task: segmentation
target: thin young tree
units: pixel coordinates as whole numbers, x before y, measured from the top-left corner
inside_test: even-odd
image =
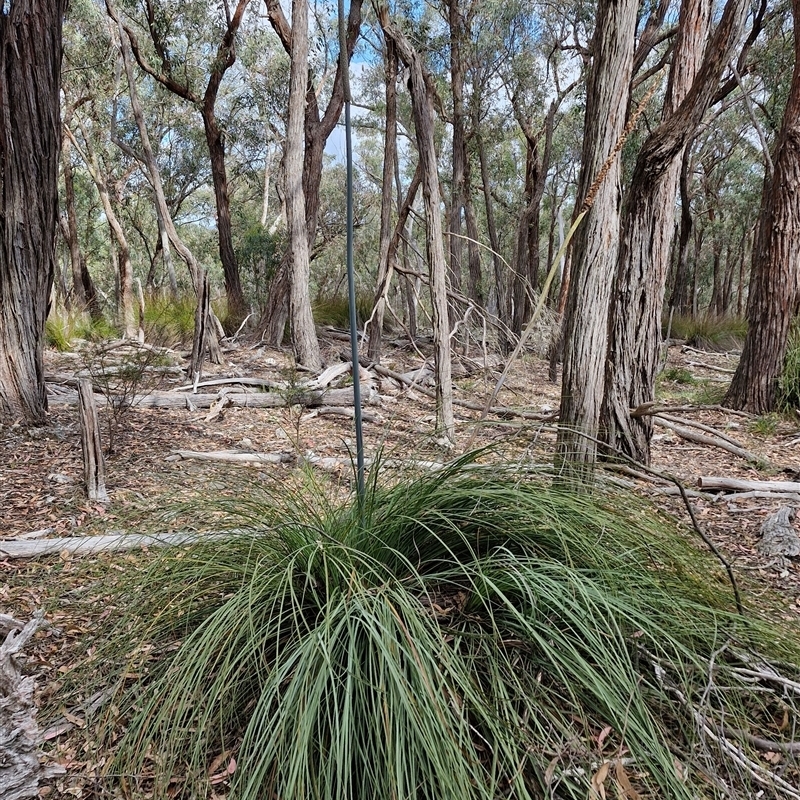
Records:
[[[416,139],[421,167],[421,179],[425,208],[427,257],[429,262],[436,382],[437,432],[452,443],[455,435],[451,371],[451,357],[446,288],[447,273],[440,206],[441,198],[434,135],[433,89],[429,84],[431,77],[426,75],[420,56],[402,32],[391,20],[386,5],[376,2],[375,6],[384,35],[393,41],[400,57],[410,70],[409,82]]]

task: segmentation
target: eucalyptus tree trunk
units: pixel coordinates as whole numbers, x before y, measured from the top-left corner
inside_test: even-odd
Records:
[[[713,99],[725,68],[733,58],[749,8],[748,0],[728,0],[711,38],[707,37],[712,11],[712,0],[684,0],[681,6],[679,25],[661,123],[647,138],[639,154],[624,202],[621,236],[608,330],[609,342],[601,420],[602,437],[613,457],[617,452],[648,465],[653,424],[651,415],[632,415],[631,411],[653,400],[661,343],[661,318],[674,229],[674,210],[683,153]]]
[[[552,101],[546,117],[544,129],[544,147],[540,149],[539,138],[512,99],[516,116],[526,142],[526,166],[524,192],[524,204],[517,228],[514,270],[511,291],[511,307],[508,311],[512,331],[516,336],[520,335],[532,310],[531,298],[538,282],[540,255],[539,243],[541,202],[544,195],[551,154],[553,132],[558,101]]]
[[[692,234],[693,224],[691,209],[691,198],[689,188],[689,175],[691,156],[689,144],[684,151],[679,178],[680,204],[679,240],[677,262],[673,287],[669,303],[670,308],[674,309],[680,314],[687,314],[691,309],[689,293],[689,246]]]
[[[468,239],[467,243],[468,251],[468,297],[482,307],[484,303],[481,268],[481,256],[478,243],[480,235],[475,207],[472,194],[473,190],[471,175],[471,166],[468,156],[465,165],[464,207],[466,228]]]
[[[344,92],[341,60],[337,58],[337,64],[329,101],[323,113],[320,112],[316,88],[309,82],[307,88],[303,136],[304,140],[302,185],[305,198],[305,213],[309,250],[313,247],[318,222],[320,190],[323,165],[324,148],[341,115],[344,104]],[[277,346],[281,344],[289,309],[290,282],[288,253],[279,266],[270,284],[268,301],[258,325],[264,341]],[[270,24],[278,36],[284,49],[291,59],[293,46],[293,29],[286,18],[280,0],[264,0]],[[348,59],[351,58],[361,27],[361,14],[362,0],[351,0],[347,24],[347,41]]]
[[[133,271],[130,256],[130,249],[124,229],[115,211],[105,177],[90,136],[85,127],[78,121],[78,125],[84,141],[85,152],[81,151],[73,134],[69,128],[64,128],[65,133],[79,152],[97,189],[111,234],[112,247],[116,246],[116,271],[118,280],[117,307],[118,316],[125,338],[138,338],[138,326],[133,287]]]
[[[132,110],[142,145],[142,155],[147,175],[155,196],[160,237],[165,263],[171,263],[169,248],[171,244],[187,266],[198,303],[196,318],[193,352],[189,372],[190,377],[200,373],[206,345],[212,362],[221,363],[221,353],[214,328],[209,324],[210,304],[207,300],[210,291],[206,273],[177,232],[167,203],[160,171],[152,146],[136,84],[134,70],[124,29],[112,3],[106,0],[108,15],[117,22],[120,39],[120,49],[127,80]],[[168,268],[170,283],[174,293],[177,287],[174,269]]]
[[[309,239],[307,230],[305,196],[303,189],[303,137],[306,95],[308,84],[308,0],[292,0],[292,41],[287,129],[284,161],[285,169],[285,187],[290,260],[289,265],[290,289],[289,307],[293,350],[297,362],[312,369],[321,369],[322,363],[311,307],[309,284],[310,279]]]
[[[477,147],[482,189],[485,207],[487,230],[492,251],[492,257],[495,286],[495,294],[498,317],[502,317],[507,307],[506,298],[508,278],[500,253],[500,245],[494,210],[493,199],[491,193],[491,183],[485,145],[479,126],[480,118],[478,103],[474,101],[473,108],[473,133]],[[502,352],[509,352],[512,346],[507,337],[504,328],[499,328],[499,345]]]
[[[130,42],[133,53],[140,67],[169,91],[192,104],[201,114],[210,162],[216,205],[219,253],[223,269],[229,310],[234,317],[242,317],[246,312],[246,305],[241,286],[239,270],[233,246],[228,185],[225,163],[225,147],[224,134],[216,118],[216,105],[221,85],[227,71],[236,61],[235,41],[250,0],[239,0],[232,14],[225,2],[226,24],[215,53],[211,56],[207,83],[202,96],[190,87],[186,71],[172,62],[170,47],[162,38],[162,30],[156,22],[156,16],[152,0],[145,0],[145,9],[148,19],[148,28],[154,47],[162,62],[161,72],[152,66],[143,52],[134,31],[127,26],[123,26]]]
[[[574,238],[572,273],[566,300],[565,319],[564,360],[556,464],[569,483],[591,482],[595,463],[600,409],[603,395],[608,315],[612,283],[617,264],[621,191],[621,163],[615,152],[625,127],[632,73],[638,6],[638,0],[599,0],[592,44],[592,58],[587,81],[582,156],[576,207],[591,206]],[[593,186],[603,171],[604,178]]]
[[[68,245],[73,283],[73,307],[88,311],[94,320],[101,316],[96,290],[80,247],[75,201],[74,175],[71,160],[71,142],[67,137],[62,143],[62,168],[65,192],[64,196],[66,215],[66,224],[65,237]]]
[[[774,409],[777,383],[786,353],[790,326],[800,307],[800,150],[800,0],[792,0],[795,62],[791,85],[782,123],[774,147],[772,173],[765,176],[761,205],[752,252],[751,274],[747,307],[748,329],[741,358],[724,402],[728,406],[760,415]]]
[[[386,285],[389,277],[390,267],[389,259],[392,234],[391,226],[393,199],[393,181],[397,156],[397,98],[396,87],[398,68],[398,62],[395,44],[390,38],[385,41],[385,75],[386,81],[385,96],[386,104],[380,230],[377,288],[372,318],[367,328],[369,358],[379,363],[381,355],[382,339],[386,300]]]
[[[43,337],[55,267],[55,240],[58,216],[58,166],[61,138],[59,94],[62,47],[62,21],[66,8],[66,0],[18,0],[4,4],[0,13],[0,143],[0,255],[0,420],[9,421],[21,419],[34,424],[44,424],[47,404],[43,367]]]
[[[464,34],[464,24],[459,7],[459,0],[447,0],[447,8],[450,38],[450,63],[451,91],[453,104],[452,165],[451,200],[448,218],[449,248],[449,274],[452,288],[459,291],[461,287],[463,247],[462,230],[462,216],[464,212],[465,190],[465,173],[467,157],[465,122],[466,113],[464,99],[465,65],[462,56],[462,49]]]
[[[455,436],[451,372],[451,357],[447,302],[447,268],[444,249],[442,223],[440,214],[441,198],[434,138],[434,111],[431,91],[420,57],[400,30],[390,21],[387,6],[378,4],[377,11],[384,36],[394,41],[399,55],[409,68],[410,74],[409,82],[416,138],[421,168],[421,177],[426,216],[426,246],[430,275],[436,380],[437,432],[452,443]]]

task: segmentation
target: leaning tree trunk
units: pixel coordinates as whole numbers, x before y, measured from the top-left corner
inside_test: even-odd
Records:
[[[128,84],[131,107],[140,137],[144,164],[155,197],[160,239],[166,264],[168,263],[170,242],[187,266],[201,313],[196,318],[190,376],[199,371],[197,363],[201,363],[206,351],[200,345],[204,342],[208,347],[210,360],[217,364],[221,362],[221,354],[215,330],[208,318],[211,313],[209,303],[204,301],[209,292],[207,274],[178,234],[167,202],[160,171],[153,149],[137,88],[130,51],[123,25],[111,0],[106,0],[107,13],[118,25],[120,51]],[[170,265],[168,269],[171,287],[177,288],[174,270]],[[195,357],[195,350],[200,353]]]
[[[66,5],[65,0],[18,0],[4,4],[0,16],[0,213],[0,420],[24,419],[35,424],[44,423],[47,406],[43,369],[43,336],[55,266],[55,239],[58,216],[57,182],[61,135],[59,93],[62,44],[61,24]]]
[[[772,174],[765,177],[761,206],[752,253],[751,277],[747,307],[748,330],[741,358],[725,400],[725,405],[759,414],[772,410],[775,404],[777,383],[785,356],[790,325],[800,306],[800,193],[797,188],[800,184],[800,0],[793,0],[795,64],[789,96],[774,149]]]
[[[612,294],[613,302],[608,327],[608,352],[600,427],[611,458],[620,453],[648,465],[653,424],[651,415],[632,415],[630,411],[653,400],[661,340],[661,315],[674,231],[674,210],[683,151],[712,101],[724,70],[733,56],[749,6],[746,0],[729,0],[711,39],[707,34],[712,8],[711,0],[686,0],[682,3],[677,38],[661,124],[653,131],[641,148],[625,200],[617,268]]]
[[[381,356],[383,327],[385,313],[387,285],[390,269],[390,247],[392,239],[392,230],[391,225],[393,198],[393,181],[397,151],[397,96],[396,87],[398,68],[396,48],[391,39],[386,39],[385,70],[386,86],[385,91],[386,105],[380,225],[379,254],[379,261],[374,309],[370,323],[367,327],[368,347],[367,353],[370,359],[379,363]]]
[[[581,483],[591,481],[595,462],[600,409],[603,393],[608,313],[612,281],[616,269],[619,235],[621,166],[619,157],[612,157],[623,133],[632,73],[638,0],[600,0],[592,46],[593,60],[587,84],[582,160],[577,207],[593,202],[575,237],[572,272],[565,310],[566,323],[562,388],[556,463],[568,479]],[[607,170],[592,199],[589,192],[602,170]]]
[[[446,265],[440,209],[441,199],[434,139],[434,108],[421,59],[400,30],[390,21],[387,7],[381,4],[377,9],[384,35],[394,41],[400,57],[408,66],[410,73],[410,87],[416,138],[421,166],[422,187],[426,214],[426,245],[430,274],[436,380],[437,432],[452,443],[455,435],[451,372],[451,359],[446,286]]]

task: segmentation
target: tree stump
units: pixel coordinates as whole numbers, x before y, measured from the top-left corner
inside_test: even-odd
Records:
[[[107,503],[109,499],[106,490],[104,478],[104,462],[101,444],[97,410],[91,382],[86,379],[79,381],[79,408],[84,474],[87,496],[90,501],[96,502]]]
[[[760,529],[761,539],[757,546],[757,550],[763,555],[783,560],[794,557],[800,556],[800,538],[792,524],[796,514],[794,508],[786,506],[782,508],[777,512],[766,519]]]

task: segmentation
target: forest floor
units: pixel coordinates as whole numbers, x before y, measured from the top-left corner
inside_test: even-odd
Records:
[[[28,652],[27,669],[35,676],[41,726],[46,729],[53,762],[67,767],[67,775],[42,788],[42,797],[109,797],[86,777],[102,768],[102,759],[90,744],[82,712],[69,708],[59,696],[63,674],[68,672],[81,641],[111,610],[85,590],[88,577],[142,559],[141,551],[73,557],[67,552],[34,559],[2,558],[3,540],[31,540],[113,533],[212,530],[222,512],[204,509],[209,496],[235,498],[261,485],[273,485],[315,456],[330,459],[324,480],[348,490],[353,474],[348,462],[355,449],[352,420],[294,406],[279,408],[168,409],[132,407],[119,418],[105,463],[109,504],[88,503],[83,492],[80,432],[77,407],[62,403],[54,393],[46,428],[0,427],[0,611],[25,621],[40,607],[54,627],[40,632]],[[659,381],[659,401],[680,409],[674,415],[705,424],[728,435],[763,461],[757,466],[722,449],[687,441],[665,427],[655,427],[652,467],[670,473],[695,490],[700,476],[793,481],[800,475],[800,418],[780,417],[753,418],[718,407],[736,363],[736,354],[701,352],[673,344],[669,350],[667,368]],[[551,463],[555,440],[553,423],[493,416],[478,425],[480,412],[457,407],[457,450],[446,450],[434,438],[434,400],[417,389],[373,375],[372,391],[381,401],[368,407],[376,420],[364,423],[365,453],[393,460],[447,461],[467,446],[496,445],[507,458]],[[756,551],[761,523],[787,502],[775,497],[702,496],[691,498],[700,527],[730,563],[751,607],[764,604],[777,624],[800,627],[800,559],[775,563]],[[496,403],[546,417],[558,409],[559,387],[547,379],[547,363],[530,354],[513,366]],[[295,386],[307,376],[292,370],[290,353],[245,345],[225,352],[225,363],[206,370],[205,378],[251,376]],[[456,398],[484,403],[499,375],[497,359],[484,362],[481,353],[456,363]],[[251,466],[212,461],[171,460],[177,450],[283,453],[286,463]],[[683,530],[692,535],[681,498],[657,493],[654,484],[619,474],[680,523]],[[59,381],[86,366],[76,354],[46,352],[46,372]],[[419,354],[408,347],[392,347],[382,363],[400,374],[423,366]],[[343,359],[346,345],[340,338],[328,338],[323,352],[329,365]],[[186,377],[170,375],[160,381],[159,389],[178,386]],[[101,424],[107,423],[108,412],[101,410]]]

